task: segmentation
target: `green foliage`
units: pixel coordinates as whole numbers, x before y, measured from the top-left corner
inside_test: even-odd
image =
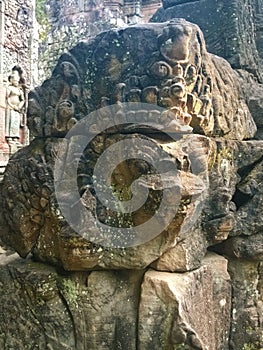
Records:
[[[60,288],[63,295],[67,302],[68,303],[72,306],[76,306],[77,304],[77,291],[78,287],[74,280],[73,280],[69,278],[64,278],[59,281]]]
[[[50,26],[47,13],[46,10],[45,3],[46,5],[46,0],[36,0],[36,17],[37,21],[39,24],[39,37],[40,41],[44,42],[46,39],[47,38],[47,34],[50,28]]]
[[[40,25],[45,24],[48,22],[45,6],[46,0],[36,0],[36,18],[38,22]]]
[[[259,349],[257,345],[258,343],[257,341],[257,344],[245,343],[242,349],[243,350],[255,350]]]

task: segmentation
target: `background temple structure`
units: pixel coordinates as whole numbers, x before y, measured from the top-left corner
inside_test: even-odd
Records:
[[[26,118],[25,114],[26,108],[26,95],[29,89],[36,85],[38,81],[38,69],[37,65],[38,49],[38,45],[37,24],[35,18],[35,1],[24,1],[14,0],[10,1],[1,1],[0,4],[0,177],[11,154],[18,148],[12,146],[12,149],[7,141],[5,132],[6,104],[6,89],[10,82],[8,80],[12,70],[15,66],[19,66],[23,72],[23,85],[25,97],[25,107],[23,111],[20,130],[20,144],[27,143],[28,135],[26,124]]]
[[[39,66],[39,80],[41,81],[50,76],[57,60],[61,54],[76,45],[79,40],[86,40],[93,37],[102,31],[112,28],[117,27],[130,25],[138,23],[147,23],[156,11],[162,4],[160,0],[125,0],[111,1],[107,0],[101,1],[96,1],[73,0],[69,1],[63,0],[46,0],[46,9],[50,23],[44,34],[46,38],[44,42],[40,45]]]
[[[263,0],[169,0],[157,1],[122,1],[46,0],[45,6],[49,20],[39,29],[41,39],[37,40],[34,1],[24,0],[0,1],[0,167],[6,168],[0,187],[0,350],[85,350],[263,350],[263,18]],[[7,115],[15,121],[13,127],[6,123]],[[23,117],[18,130],[17,117]],[[134,198],[138,201],[128,210]]]
[[[5,136],[6,87],[8,83],[8,78],[14,66],[19,65],[23,71],[23,77],[25,81],[24,95],[36,85],[50,76],[57,60],[61,54],[75,45],[79,40],[93,37],[102,31],[111,28],[136,23],[146,23],[161,5],[161,0],[131,1],[95,1],[73,0],[69,1],[61,0],[56,1],[46,0],[45,10],[47,14],[49,24],[45,29],[44,39],[38,36],[39,25],[36,20],[35,12],[36,2],[32,1],[9,0],[0,2],[0,176],[3,172],[10,154],[15,152],[17,147],[10,148]],[[24,109],[24,120],[21,124],[21,136],[20,141],[22,145],[28,143],[28,134],[25,117],[26,109]]]

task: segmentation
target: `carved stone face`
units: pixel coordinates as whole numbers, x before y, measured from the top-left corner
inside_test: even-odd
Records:
[[[237,139],[250,114],[243,113],[236,118],[236,98],[238,91],[233,75],[224,75],[230,69],[226,64],[220,72],[206,50],[199,27],[178,19],[169,23],[140,25],[102,33],[92,41],[80,44],[62,56],[51,78],[30,95],[28,125],[36,138],[29,147],[20,152],[8,170],[10,177],[5,185],[6,216],[12,232],[15,248],[24,256],[33,250],[35,256],[44,261],[55,262],[70,270],[95,268],[144,268],[176,244],[184,227],[184,219],[196,219],[194,199],[203,191],[202,184],[208,177],[207,173],[217,145],[210,146],[207,135],[217,136],[217,131]],[[97,175],[104,176],[109,168],[113,171],[99,184],[104,192],[110,189],[123,202],[133,199],[131,186],[134,180],[139,187],[139,198],[148,191],[150,199],[137,210],[125,212],[125,203],[118,203],[118,209],[110,207],[110,200],[106,204],[100,199],[94,172],[98,171]],[[145,223],[152,215],[151,228],[140,232],[122,231],[109,236],[106,230],[128,228]],[[162,200],[162,193],[167,193],[165,210],[159,217],[154,216]],[[93,136],[88,146],[83,150],[79,140],[86,139],[87,135]],[[69,222],[81,225],[81,236],[75,233]],[[162,172],[157,174],[154,159],[161,160]],[[119,237],[125,246],[127,239],[130,244],[122,256]],[[59,201],[54,194],[57,184],[63,193]],[[153,238],[150,234],[161,225],[163,231]],[[171,163],[177,166],[175,173],[168,170]],[[97,219],[107,228],[101,233]],[[79,120],[80,129],[71,128]],[[144,239],[144,243],[137,246],[137,239]],[[70,189],[74,184],[77,188],[73,195]],[[100,248],[108,243],[112,250]],[[165,220],[172,212],[172,219],[170,223]],[[189,135],[193,129],[195,133],[207,136]],[[69,130],[73,132],[69,138],[65,137]],[[225,96],[236,96],[232,99],[225,100]],[[129,146],[119,142],[130,141]],[[144,124],[151,118],[151,125]],[[54,170],[54,165],[61,165]]]
[[[66,101],[62,101],[58,106],[58,111],[57,111],[59,119],[60,118],[66,120],[70,119],[74,114],[74,106],[72,102],[67,100]]]
[[[163,44],[161,45],[160,50],[164,58],[165,58],[169,61],[174,62],[186,62],[189,58],[189,44],[192,32],[192,28],[190,26],[174,25],[168,26],[167,35],[166,33],[167,38]]]
[[[20,77],[17,71],[15,71],[11,74],[10,79],[10,83],[14,86],[19,86],[19,83]]]

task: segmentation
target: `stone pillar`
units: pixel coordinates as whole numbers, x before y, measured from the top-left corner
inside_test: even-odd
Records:
[[[9,148],[5,140],[5,101],[6,91],[3,80],[3,74],[4,70],[3,65],[4,40],[4,34],[5,36],[4,29],[4,15],[5,5],[4,1],[0,1],[0,179],[8,160],[9,150]]]
[[[5,140],[5,100],[6,90],[2,82],[0,84],[0,179],[1,181],[1,176],[7,163],[9,156],[9,147]]]
[[[2,56],[3,58],[4,40],[4,17],[5,3],[4,1],[0,1],[0,84],[2,84],[3,76],[3,63]]]

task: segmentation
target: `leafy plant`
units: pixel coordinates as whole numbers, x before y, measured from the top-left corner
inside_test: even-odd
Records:
[[[39,40],[43,42],[47,39],[47,34],[50,29],[50,25],[46,9],[46,0],[36,0],[36,18],[39,25]]]

